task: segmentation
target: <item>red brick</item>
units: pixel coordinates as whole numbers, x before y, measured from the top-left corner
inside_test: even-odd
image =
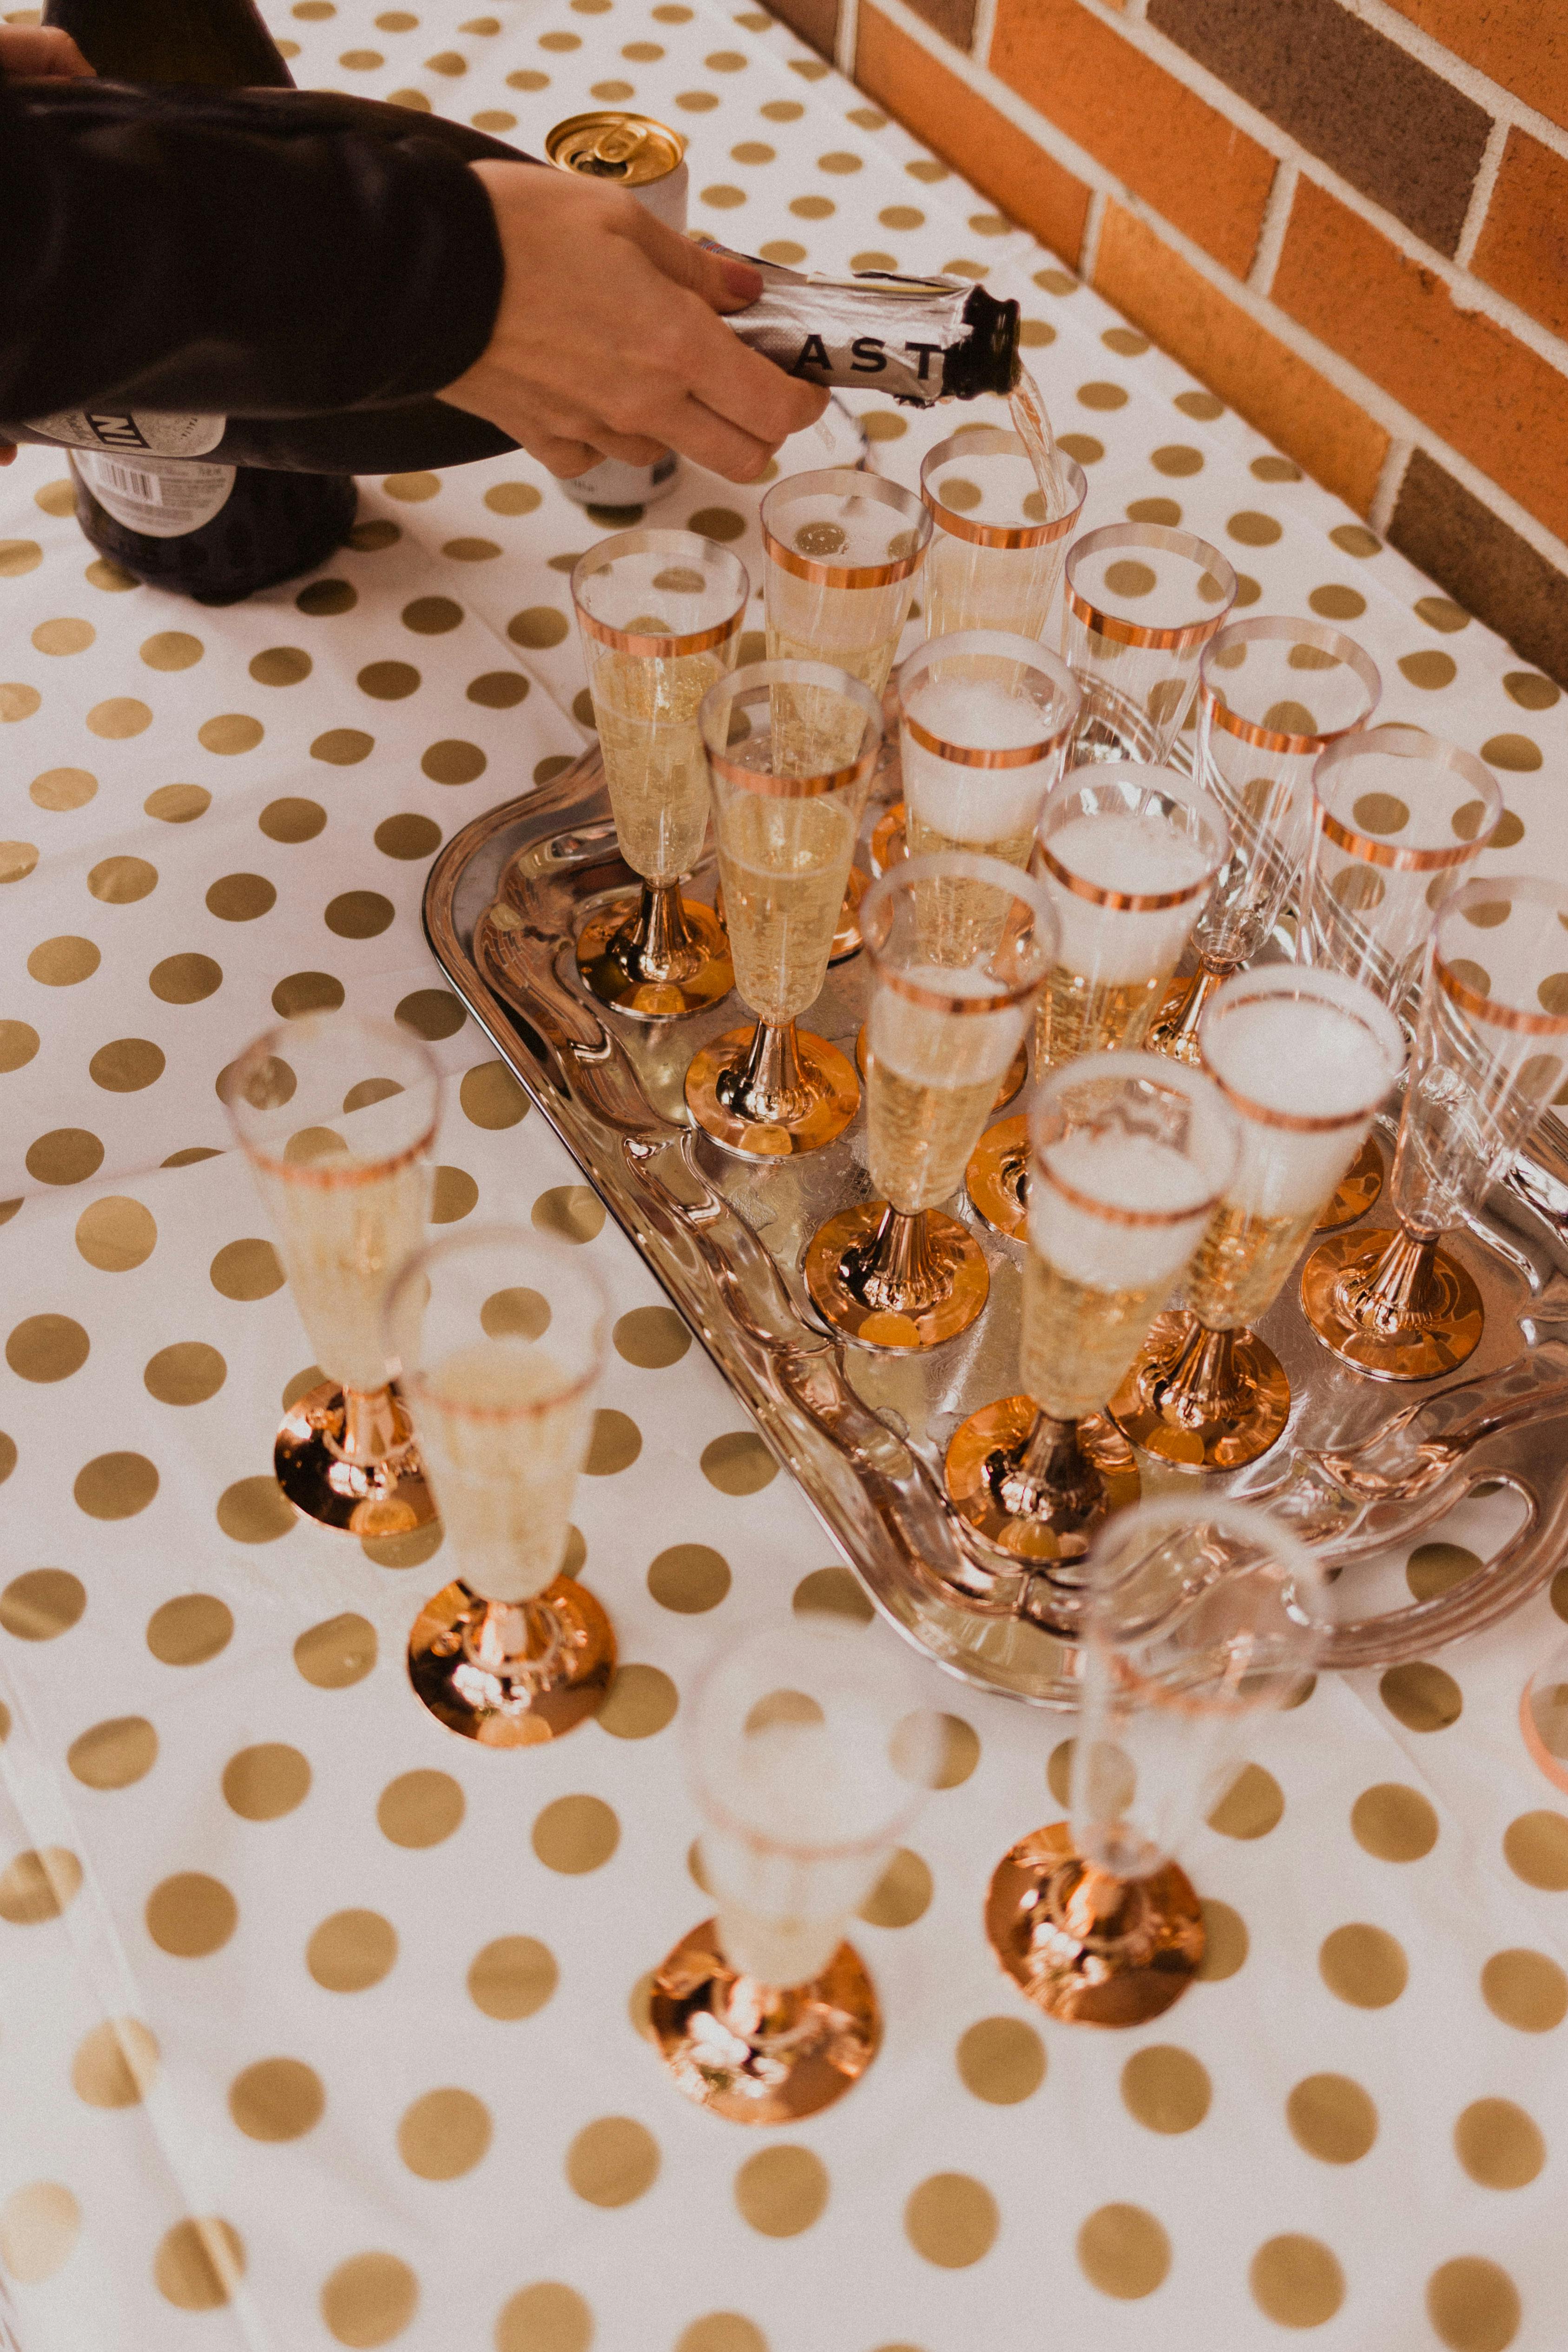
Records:
[[[1300,182],[1272,289],[1274,301],[1397,398],[1558,535],[1568,535],[1568,379],[1480,312],[1459,311],[1439,275],[1405,258],[1379,232],[1304,177]]]
[[[1474,271],[1559,335],[1568,335],[1568,162],[1516,129],[1509,136],[1494,192],[1472,264]]]
[[[1001,78],[1237,277],[1250,266],[1276,165],[1274,156],[1129,43],[1117,30],[1072,0],[1001,0],[988,61]]]
[[[1568,128],[1568,17],[1560,0],[1392,0],[1392,6],[1449,49],[1556,123]]]
[[[1095,287],[1146,332],[1312,475],[1366,514],[1390,441],[1387,433],[1356,404],[1266,330],[1123,207],[1109,204],[1098,246]]]
[[[839,13],[838,0],[772,0],[773,13],[783,17],[800,37],[829,59],[833,57]]]
[[[1082,239],[1090,190],[1023,131],[871,5],[862,4],[858,18],[856,79],[864,89],[961,172],[1010,217],[1076,267]]]

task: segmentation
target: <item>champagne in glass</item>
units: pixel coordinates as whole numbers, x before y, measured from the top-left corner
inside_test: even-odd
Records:
[[[934,524],[923,585],[927,637],[984,630],[1010,633],[1036,641],[1043,637],[1071,531],[1087,496],[1087,480],[1076,462],[1053,450],[1052,488],[1046,490],[1025,437],[994,427],[974,427],[953,436],[929,452],[921,467],[921,490]]]
[[[1233,568],[1219,551],[1200,538],[1160,525],[1129,522],[1092,530],[1074,541],[1067,555],[1062,649],[1084,698],[1068,764],[1136,761],[1159,764],[1168,758],[1192,702],[1204,648],[1220,627],[1236,600],[1237,583]]]
[[[698,715],[704,695],[734,664],[750,585],[744,568],[731,551],[692,532],[638,530],[614,535],[580,557],[573,574],[573,592],[609,795],[622,857],[643,880],[637,902],[616,898],[591,912],[577,942],[577,962],[586,984],[599,1000],[640,1020],[667,1019],[709,1008],[729,992],[733,977],[721,924],[710,909],[680,895],[680,882],[700,861],[708,816],[707,773]]]
[[[458,1572],[421,1612],[409,1642],[409,1676],[421,1701],[447,1727],[488,1747],[519,1748],[555,1739],[602,1705],[616,1662],[615,1637],[603,1608],[584,1584],[564,1572],[574,1491],[589,1444],[610,1318],[605,1286],[580,1255],[517,1228],[497,1227],[454,1235],[411,1261],[387,1298],[385,1342],[397,1361]]]

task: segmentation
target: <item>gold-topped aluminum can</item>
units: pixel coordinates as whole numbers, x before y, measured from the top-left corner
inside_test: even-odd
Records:
[[[686,233],[689,179],[684,136],[653,119],[617,109],[605,109],[567,118],[547,132],[545,155],[558,168],[621,186],[678,235]]]

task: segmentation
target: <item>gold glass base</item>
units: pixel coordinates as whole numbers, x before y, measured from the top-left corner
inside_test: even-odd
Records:
[[[1168,1055],[1193,1068],[1202,1066],[1196,1031],[1210,998],[1226,975],[1222,971],[1201,968],[1195,974],[1169,982],[1145,1039],[1145,1049]]]
[[[1102,1415],[1066,1423],[1049,1422],[1030,1397],[1019,1393],[984,1408],[961,1423],[949,1443],[943,1470],[948,1495],[961,1517],[1013,1558],[1068,1564],[1085,1557],[1094,1533],[1110,1513],[1138,1502],[1142,1485],[1131,1448],[1118,1429]]]
[[[932,1349],[971,1327],[982,1313],[989,1293],[989,1276],[984,1255],[962,1223],[934,1209],[903,1216],[882,1202],[872,1202],[843,1211],[821,1225],[807,1246],[803,1267],[806,1288],[818,1312],[841,1336],[868,1348],[913,1352]]]
[[[987,1129],[971,1156],[966,1171],[966,1188],[972,1204],[987,1225],[1004,1237],[1023,1239],[1027,1223],[1028,1120],[1020,1113]]]
[[[1110,1414],[1129,1440],[1173,1469],[1198,1475],[1239,1468],[1262,1456],[1283,1433],[1290,1409],[1289,1379],[1272,1350],[1248,1330],[1212,1332],[1184,1312],[1168,1312],[1156,1318],[1143,1353],[1110,1403]]]
[[[718,915],[703,904],[681,898],[677,885],[653,886],[644,883],[638,900],[618,899],[591,914],[576,944],[576,961],[584,984],[599,1002],[637,1020],[671,1020],[712,1008],[732,990],[734,978],[727,934]]]
[[[764,1024],[729,1031],[696,1055],[686,1073],[685,1098],[693,1121],[724,1148],[742,1158],[764,1160],[797,1156],[821,1148],[836,1139],[853,1120],[859,1105],[859,1087],[852,1065],[837,1047],[791,1023],[780,1029]]]
[[[1315,1230],[1321,1234],[1336,1233],[1363,1217],[1376,1202],[1384,1190],[1384,1171],[1382,1153],[1375,1137],[1370,1134],[1318,1221]]]
[[[849,1943],[842,1942],[822,1975],[804,1986],[778,1990],[737,1974],[723,1958],[716,1920],[709,1920],[687,1935],[670,1952],[655,1976],[649,2004],[649,2025],[675,2082],[687,2097],[718,2116],[742,2123],[788,2124],[819,2112],[839,2099],[866,2071],[879,2047],[881,2026],[877,1995],[864,1964]]]
[[[906,804],[901,800],[889,807],[873,830],[870,845],[870,859],[875,873],[879,877],[895,865],[905,860],[909,855],[906,835]]]
[[[1193,1982],[1207,1942],[1199,1900],[1186,1874],[1173,1862],[1145,1878],[1121,1882],[1083,1862],[1073,1847],[1068,1823],[1061,1822],[1038,1830],[1014,1847],[997,1867],[988,1889],[984,1917],[988,1939],[1004,1969],[1037,2006],[1058,2020],[1118,2028],[1145,2023],[1167,2011]]]
[[[298,1510],[316,1523],[363,1538],[403,1535],[435,1521],[438,1515],[414,1441],[412,1426],[395,1386],[373,1392],[349,1391],[327,1381],[296,1400],[279,1427],[274,1448],[274,1473],[284,1494]]]
[[[1026,1039],[1020,1045],[999,1087],[991,1107],[993,1112],[1000,1112],[1017,1097],[1027,1077],[1027,1043]],[[867,1078],[868,1025],[863,1023],[858,1034],[855,1053],[856,1065],[862,1081]]]
[[[1314,1334],[1331,1351],[1372,1378],[1392,1382],[1433,1380],[1464,1363],[1479,1346],[1486,1323],[1481,1293],[1468,1271],[1433,1241],[1424,1244],[1399,1231],[1344,1235],[1323,1243],[1309,1257],[1300,1278],[1302,1311]]]
[[[421,1703],[448,1728],[486,1747],[521,1748],[555,1740],[599,1710],[607,1693],[616,1661],[616,1639],[607,1615],[594,1595],[574,1579],[560,1576],[530,1603],[487,1602],[458,1580],[427,1601],[412,1629],[407,1656],[409,1678]]]

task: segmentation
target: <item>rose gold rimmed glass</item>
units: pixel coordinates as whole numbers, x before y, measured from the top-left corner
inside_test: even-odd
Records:
[[[518,1228],[498,1226],[451,1236],[414,1257],[393,1287],[386,1303],[385,1344],[397,1363],[457,1574],[422,1610],[410,1636],[407,1671],[419,1699],[447,1727],[487,1747],[522,1748],[554,1740],[600,1707],[616,1664],[615,1636],[602,1605],[566,1567],[574,1489],[588,1446],[611,1318],[606,1290],[581,1254]]]
[[[1411,1026],[1423,953],[1439,908],[1465,878],[1466,870],[1490,842],[1503,814],[1498,782],[1479,758],[1411,726],[1385,725],[1360,732],[1326,750],[1314,770],[1312,839],[1300,898],[1297,949],[1299,961],[1342,971],[1369,987]],[[1321,1219],[1321,1230],[1336,1232],[1371,1209],[1384,1188],[1384,1165],[1376,1139],[1370,1135]]]
[[[621,857],[643,880],[637,902],[618,898],[591,912],[577,942],[577,963],[587,986],[600,1001],[640,1020],[665,1020],[708,1009],[730,992],[733,977],[722,925],[711,909],[681,895],[680,883],[700,859],[708,819],[706,768],[697,715],[703,695],[734,663],[751,585],[745,569],[731,551],[691,531],[636,530],[605,539],[578,560],[571,583]]]
[[[1035,1034],[1036,1076],[1085,1054],[1139,1047],[1229,845],[1221,811],[1194,783],[1170,770],[1125,761],[1072,770],[1047,799],[1037,831],[1037,866],[1058,917],[1058,961],[1039,1000]],[[1026,1120],[1015,1115],[983,1136],[968,1171],[969,1198],[986,1223],[1014,1238],[1023,1234],[1028,1152]]]
[[[1532,1760],[1559,1791],[1568,1794],[1568,1636],[1566,1633],[1553,1644],[1525,1686],[1521,1701],[1520,1722],[1526,1748]]]
[[[959,1191],[969,1158],[1022,1040],[1036,996],[1055,959],[1058,922],[1040,883],[996,858],[951,853],[910,858],[872,886],[863,904],[862,925],[873,978],[867,1036],[868,1165],[876,1198],[838,1213],[819,1227],[806,1248],[803,1274],[814,1306],[837,1332],[866,1347],[909,1351],[930,1349],[972,1326],[984,1307],[990,1284],[984,1255],[965,1225],[936,1205]]]
[[[1290,1384],[1276,1355],[1252,1328],[1277,1298],[1315,1223],[1405,1065],[1405,1039],[1397,1021],[1369,991],[1336,973],[1271,965],[1224,982],[1206,1010],[1199,1032],[1204,1065],[1237,1118],[1240,1145],[1237,1170],[1201,1240],[1183,1285],[1184,1309],[1158,1317],[1142,1354],[1111,1401],[1110,1414],[1127,1437],[1176,1471],[1207,1473],[1238,1468],[1261,1455],[1282,1434],[1290,1408]]]
[[[1198,1023],[1208,999],[1226,978],[1253,961],[1267,941],[1301,871],[1310,839],[1313,768],[1329,745],[1363,727],[1376,707],[1382,681],[1369,656],[1350,638],[1315,621],[1264,616],[1231,622],[1212,638],[1200,657],[1196,774],[1224,813],[1230,830],[1230,851],[1192,934],[1198,967],[1191,979],[1173,986],[1150,1036],[1150,1047],[1196,1064]]]
[[[1141,1484],[1131,1446],[1103,1413],[1195,1251],[1236,1166],[1237,1122],[1208,1078],[1144,1052],[1087,1055],[1052,1072],[1039,1090],[1031,1118],[1032,1163],[1019,1365],[1022,1391],[973,1414],[956,1430],[946,1453],[948,1493],[963,1517],[1011,1556],[1051,1563],[1057,1581],[1077,1584],[1092,1535],[1108,1513],[1137,1501]]]
[[[792,475],[772,487],[762,503],[767,657],[826,663],[861,681],[879,699],[884,692],[910,611],[931,531],[931,518],[921,499],[891,481],[851,468],[836,467]],[[869,878],[856,866],[850,871],[830,960],[840,961],[860,945],[857,911]]]
[[[1200,1899],[1178,1858],[1237,1783],[1258,1718],[1302,1702],[1329,1633],[1321,1570],[1312,1553],[1264,1509],[1226,1501],[1164,1496],[1111,1518],[1094,1542],[1081,1620],[1082,1698],[1070,1759],[1070,1819],[1038,1830],[1010,1850],[992,1878],[984,1911],[987,1937],[1002,1967],[1026,1996],[1052,2018],[1108,2027],[1141,2025],[1166,2011],[1194,1979],[1207,1942]]]
[[[364,1538],[411,1532],[437,1516],[405,1408],[390,1375],[380,1320],[386,1286],[425,1239],[434,1182],[431,1155],[440,1099],[440,1072],[426,1048],[399,1025],[337,1013],[294,1019],[259,1037],[223,1076],[222,1098],[273,1223],[297,1309],[325,1379],[289,1406],[276,1437],[273,1469],[289,1501],[315,1522]]]
[[[882,1633],[813,1618],[757,1628],[712,1660],[682,1710],[690,1790],[702,1819],[700,1868],[717,1914],[680,1939],[656,1973],[649,2008],[651,2029],[677,2085],[690,2100],[729,2121],[782,2125],[818,2112],[844,2095],[874,2060],[882,2036],[879,2005],[868,1969],[844,1932],[868,1896],[937,1778],[941,1725],[912,1658]]]
[[[685,1080],[685,1099],[694,1122],[727,1149],[745,1158],[773,1160],[818,1149],[844,1131],[859,1106],[859,1089],[852,1064],[838,1047],[795,1024],[823,987],[858,827],[882,740],[881,704],[859,680],[819,662],[765,661],[738,671],[711,688],[700,715],[708,757],[717,845],[739,995],[758,1017],[754,1027],[729,1031],[693,1057]]]
[[[1473,1217],[1568,1076],[1568,993],[1563,990],[1568,888],[1539,878],[1470,880],[1444,901],[1434,928],[1390,1187],[1397,1230],[1344,1234],[1321,1244],[1301,1274],[1302,1311],[1320,1341],[1358,1370],[1385,1381],[1430,1380],[1462,1364],[1479,1344],[1485,1319],[1480,1290],[1457,1255],[1438,1245],[1446,1234]]]
[[[1220,627],[1237,597],[1237,575],[1222,552],[1199,538],[1161,526],[1126,522],[1089,532],[1071,544],[1066,563],[1062,651],[1082,690],[1083,702],[1068,763],[1126,760],[1156,764],[1166,759],[1191,704],[1202,650]]]

